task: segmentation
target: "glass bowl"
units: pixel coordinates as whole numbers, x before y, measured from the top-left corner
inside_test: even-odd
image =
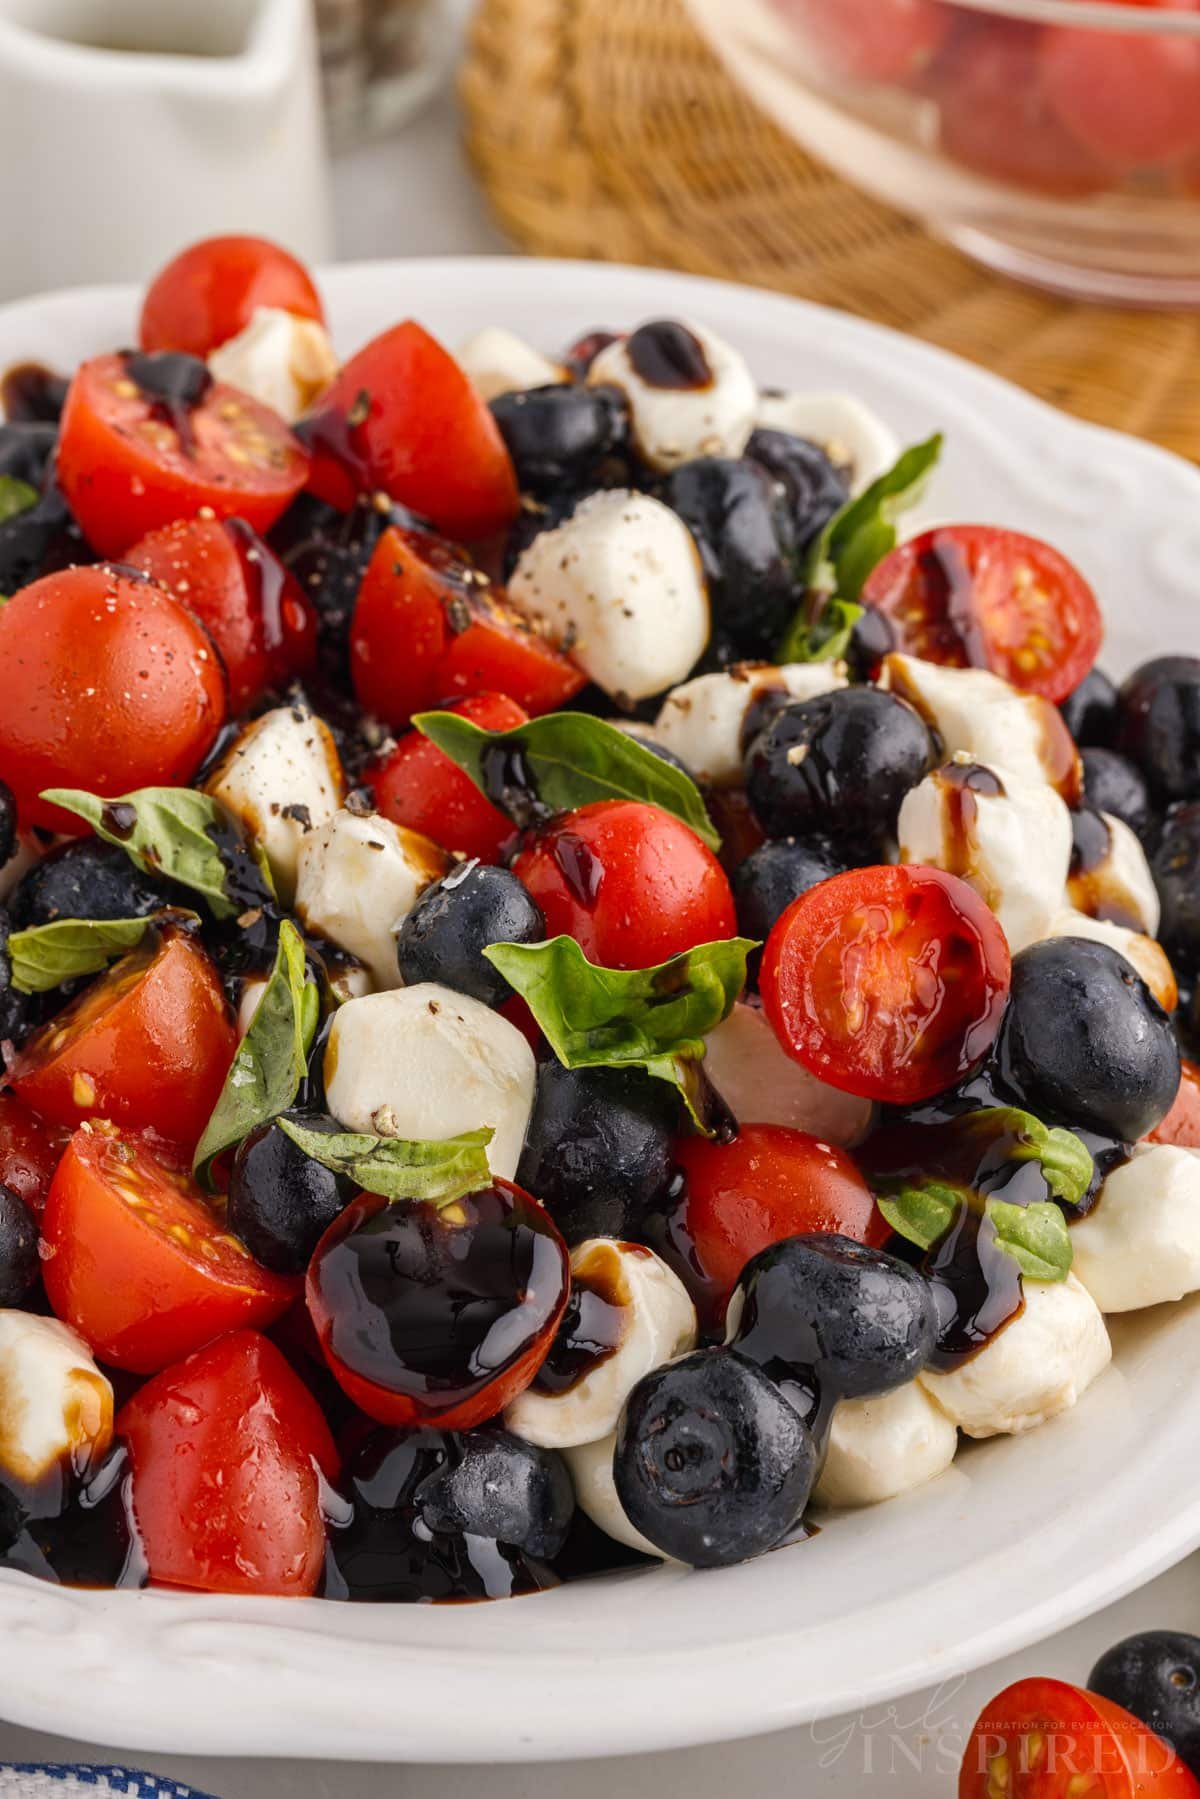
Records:
[[[1105,4],[1084,0],[688,0],[692,16],[738,82],[790,135],[857,186],[913,215],[964,251],[998,270],[1077,297],[1136,305],[1200,307],[1200,0]]]

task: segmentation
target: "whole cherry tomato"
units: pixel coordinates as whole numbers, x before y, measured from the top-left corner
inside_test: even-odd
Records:
[[[935,0],[773,0],[780,14],[800,30],[808,44],[838,74],[859,80],[904,82],[915,79],[927,68],[951,27],[953,10]]]
[[[434,838],[442,847],[493,865],[501,860],[501,852],[515,835],[513,822],[487,799],[468,775],[419,731],[408,731],[397,744],[364,770],[364,778],[374,789],[377,810],[397,824]],[[527,713],[513,701],[501,694],[481,693],[456,702],[447,709],[488,731],[507,731],[527,721]]]
[[[1118,170],[1177,163],[1200,151],[1200,37],[1159,32],[1119,33],[1057,25],[1047,31],[1041,50],[1040,86],[1059,121],[1089,153]],[[1193,14],[1198,12],[1197,0],[1125,0],[1125,4]]]
[[[263,238],[230,234],[199,241],[178,254],[158,274],[147,288],[140,321],[140,344],[145,351],[180,351],[203,358],[240,332],[260,307],[282,310],[323,323],[324,315],[319,295],[305,267],[287,251]]]

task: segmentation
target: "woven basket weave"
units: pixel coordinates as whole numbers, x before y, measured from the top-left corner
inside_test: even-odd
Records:
[[[1077,305],[1015,284],[984,271],[901,215],[861,195],[798,148],[744,97],[690,25],[679,0],[481,0],[460,80],[470,154],[499,220],[518,245],[533,253],[680,268],[796,293],[899,328],[975,360],[1080,417],[1143,435],[1200,462],[1200,318]]]

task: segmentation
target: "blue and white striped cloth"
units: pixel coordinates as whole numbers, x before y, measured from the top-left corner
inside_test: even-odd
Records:
[[[57,1764],[0,1764],[0,1799],[211,1799],[198,1790],[161,1776],[117,1766],[92,1766]]]

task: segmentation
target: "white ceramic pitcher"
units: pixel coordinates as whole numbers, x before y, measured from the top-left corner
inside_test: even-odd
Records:
[[[186,242],[213,233],[245,230],[270,236],[312,262],[330,255],[332,223],[311,0],[0,0],[0,298],[83,282],[144,279]]]

